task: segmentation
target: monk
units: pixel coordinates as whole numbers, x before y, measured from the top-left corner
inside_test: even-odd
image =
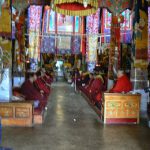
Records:
[[[39,92],[35,87],[33,83],[37,78],[36,74],[34,73],[29,73],[27,77],[27,81],[26,79],[25,82],[22,84],[21,89],[21,93],[25,96],[26,100],[36,100],[43,101],[45,97],[42,95],[43,94]]]
[[[51,84],[53,81],[53,79],[51,75],[46,72],[45,68],[43,68],[39,71],[41,71],[41,78],[50,89]]]
[[[117,75],[117,81],[114,85],[112,89],[111,88],[109,92],[115,93],[119,93],[124,92],[126,93],[132,90],[132,84],[129,79],[126,75],[123,70],[118,70]]]
[[[85,85],[85,89],[89,92],[91,86],[93,81],[94,81],[94,75],[95,74],[91,73],[90,72],[89,77],[90,78],[88,83],[89,84]]]
[[[100,75],[95,75],[94,80],[91,85],[89,89],[89,93],[93,103],[94,105],[96,101],[101,101],[101,94],[102,96],[101,92],[103,91],[103,81],[104,83],[102,76]],[[99,96],[96,95],[99,93]],[[99,99],[97,99],[98,96]],[[100,99],[99,97],[100,95]]]
[[[47,86],[45,82],[42,78],[41,73],[41,71],[39,71],[36,73],[37,77],[37,78],[34,82],[35,87],[37,88],[40,93],[41,91],[43,95],[48,96],[50,92],[50,90],[48,86]]]

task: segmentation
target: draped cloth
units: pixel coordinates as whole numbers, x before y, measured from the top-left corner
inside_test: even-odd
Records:
[[[73,29],[75,26],[73,25],[72,16],[63,16],[63,17],[59,14],[56,13],[52,11],[50,7],[46,6],[44,12],[43,23],[42,30],[41,49],[41,53],[51,53],[56,54],[54,53],[61,54],[78,54],[80,53],[81,43],[81,37],[76,35],[70,35],[69,34],[73,32]],[[66,28],[64,28],[64,22],[59,20],[63,19],[62,20],[65,18],[66,22],[66,24],[69,24],[72,29],[72,30],[66,31]],[[68,35],[65,35],[64,35],[60,32],[68,33]],[[79,25],[78,23],[77,26],[78,24],[77,28]],[[76,26],[76,22],[75,24]],[[71,25],[72,23],[72,27]]]
[[[87,38],[87,47],[86,52],[87,50],[87,56],[86,58],[88,62],[88,69],[91,73],[92,72],[95,66],[97,57],[97,46],[98,38],[96,34],[98,34],[99,32],[99,25],[100,17],[99,19],[100,9],[98,9],[96,13],[87,17],[87,23],[86,30],[88,35],[89,33],[89,36]],[[95,34],[96,35],[93,35],[91,34]]]
[[[10,10],[5,8],[2,8],[2,14],[0,16],[0,36],[9,37],[11,37],[11,17]]]
[[[28,10],[29,26],[29,53],[30,58],[36,59],[36,60],[40,58],[40,40],[41,24],[42,10],[42,6],[39,6],[31,5]]]
[[[81,43],[81,37],[76,35],[77,36],[72,36],[71,43],[71,47],[73,55],[74,54],[79,54],[80,53]]]
[[[51,13],[51,11],[50,7],[45,7],[44,12],[43,22],[42,31],[41,47],[41,53],[53,53],[54,55],[55,51],[55,40],[56,42],[55,34],[51,34],[51,35],[47,32],[49,32],[49,22],[50,24],[49,20],[51,21],[49,14]],[[55,32],[55,29],[54,30]]]

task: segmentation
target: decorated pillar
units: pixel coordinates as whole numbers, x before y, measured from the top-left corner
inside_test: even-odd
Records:
[[[120,49],[120,23],[123,23],[124,19],[123,20],[123,16],[119,15],[126,9],[129,8],[130,4],[131,1],[129,0],[105,0],[99,4],[102,5],[100,6],[107,7],[112,14],[111,31],[111,37],[110,44],[109,57],[108,74],[108,89],[112,86],[112,82],[114,79],[118,69],[120,68],[120,60],[121,56]]]
[[[131,70],[131,80],[133,84],[133,88],[136,89],[142,89],[148,86],[148,74],[147,70],[148,64],[148,30],[147,26],[148,22],[148,2],[145,0],[136,0],[134,5],[134,9],[133,28],[133,35],[132,46],[132,50],[133,62]]]
[[[119,15],[116,12],[115,16],[114,14],[112,14],[111,29],[111,37],[110,44],[109,59],[108,75],[109,80],[110,79],[114,79],[118,69],[119,69],[121,64],[120,63],[121,59],[120,46],[120,36],[121,38],[120,31],[120,23],[123,23],[124,19],[123,16]]]
[[[86,57],[87,57],[86,59],[88,67],[88,71],[93,72],[93,70],[96,64],[97,56],[97,49],[98,39],[98,35],[97,35],[99,32],[99,24],[100,18],[99,20],[100,9],[98,9],[96,13],[92,15],[88,16],[87,15],[86,30],[86,34],[88,35],[87,38],[86,53]]]

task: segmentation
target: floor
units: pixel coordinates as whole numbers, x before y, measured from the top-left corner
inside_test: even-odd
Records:
[[[144,120],[141,121],[140,125],[104,125],[100,123],[99,118],[95,112],[91,108],[80,94],[74,92],[74,88],[68,84],[63,82],[55,82],[52,87],[52,92],[50,98],[47,115],[45,121],[43,125],[38,125],[32,128],[18,128],[2,127],[2,145],[4,146],[13,148],[13,150],[150,150],[150,130]]]

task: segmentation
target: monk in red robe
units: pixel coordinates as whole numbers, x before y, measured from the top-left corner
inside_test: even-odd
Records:
[[[118,93],[125,92],[126,93],[132,90],[132,84],[129,79],[124,72],[125,71],[119,70],[118,69],[117,78],[118,78],[116,83],[114,85],[112,89],[111,88],[109,92]]]
[[[35,87],[37,88],[39,92],[41,92],[46,96],[48,96],[50,92],[50,90],[48,86],[47,86],[45,82],[42,78],[41,73],[39,70],[36,74],[37,76],[37,78],[34,82]]]
[[[103,90],[103,79],[101,75],[96,75],[93,82],[92,83],[90,88],[89,91],[92,102],[95,104],[96,101],[101,101],[101,96],[99,99],[97,99],[98,95],[97,97],[98,92],[100,96],[103,95],[101,93]]]
[[[91,74],[89,75],[90,79],[87,85],[86,84],[85,89],[88,93],[94,80],[94,74],[93,73],[89,73]]]
[[[22,84],[21,89],[21,93],[25,96],[26,100],[37,100],[42,101],[46,98],[42,95],[43,94],[39,92],[35,87],[33,83],[37,78],[36,74],[35,73],[31,73],[29,74],[28,75],[27,80],[24,80],[26,81]]]

